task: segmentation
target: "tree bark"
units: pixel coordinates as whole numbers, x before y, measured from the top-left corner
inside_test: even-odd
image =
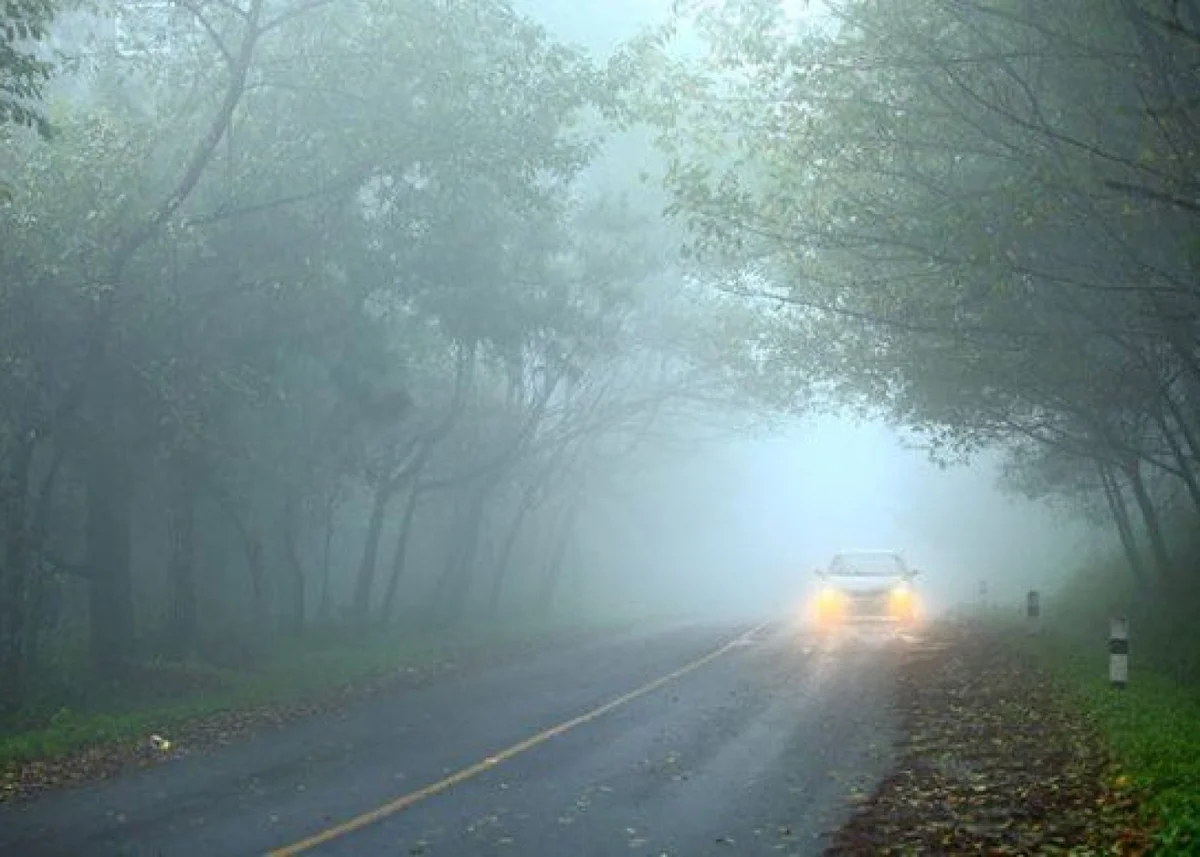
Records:
[[[338,503],[338,494],[336,490],[328,496],[323,512],[324,525],[321,564],[321,589],[319,613],[321,621],[328,621],[332,614],[332,606],[330,585],[331,579],[332,544],[335,530],[335,520]]]
[[[23,645],[25,641],[26,605],[26,589],[31,570],[32,548],[29,514],[29,487],[36,440],[31,436],[18,440],[0,488],[1,515],[0,520],[5,538],[3,564],[0,568],[0,687],[6,688],[1,705],[8,708],[18,708],[23,702],[25,685]]]
[[[181,462],[176,469],[173,497],[168,512],[169,531],[171,536],[171,550],[169,568],[169,654],[175,658],[183,659],[195,652],[198,630],[198,621],[195,570],[195,519],[197,494],[190,462]]]
[[[1107,502],[1115,523],[1135,583],[1139,590],[1149,589],[1149,580],[1125,499],[1122,495],[1121,490],[1110,465],[1099,462],[1098,467]]]
[[[535,483],[525,489],[520,503],[510,523],[496,560],[487,606],[487,615],[492,619],[498,614],[501,595],[506,582],[512,555],[528,514],[534,508],[536,496],[541,484]]]
[[[568,441],[559,444],[545,463],[540,472],[536,473],[522,494],[520,502],[500,550],[493,575],[487,610],[489,616],[494,617],[498,611],[500,597],[507,578],[511,557],[527,515],[537,504],[538,494],[544,491],[553,477],[580,457],[585,447],[581,442]]]
[[[1126,468],[1126,476],[1130,481],[1136,501],[1143,518],[1159,582],[1165,584],[1170,584],[1173,579],[1173,567],[1159,515],[1138,466],[1135,462]]]
[[[85,468],[87,564],[90,576],[90,658],[99,677],[119,674],[132,650],[132,583],[129,569],[132,475],[122,439],[124,435],[117,425],[120,407],[118,373],[110,348],[117,292],[116,288],[105,295],[96,310],[88,337],[87,368],[77,383],[77,392],[92,394],[95,432]],[[190,197],[208,167],[244,93],[255,47],[263,31],[262,16],[264,0],[252,0],[245,16],[245,32],[229,67],[230,77],[223,99],[205,134],[191,154],[178,183],[145,221],[122,237],[112,254],[108,274],[110,284],[122,283],[130,263],[143,246],[149,242]]]
[[[579,491],[571,501],[563,521],[557,543],[543,570],[542,583],[537,605],[539,612],[546,613],[550,611],[561,580],[563,563],[571,540],[574,534],[575,525],[583,505],[582,491]]]
[[[409,495],[397,537],[390,574],[379,614],[381,624],[386,624],[391,621],[400,581],[406,568],[407,548],[421,497],[423,493],[419,484],[414,484]]]
[[[118,444],[103,444],[100,449],[92,450],[86,467],[85,484],[87,511],[86,535],[87,551],[86,565],[90,576],[89,596],[90,614],[90,660],[97,676],[106,678],[120,676],[132,652],[133,630],[132,584],[130,566],[132,503],[132,481],[129,466]]]
[[[44,569],[37,568],[36,573],[30,575],[27,597],[28,619],[23,647],[23,664],[21,670],[22,675],[35,675],[40,667],[41,647],[44,632],[52,627],[57,617],[58,587],[59,581],[52,579]]]
[[[283,515],[283,534],[285,550],[291,574],[291,591],[292,609],[288,619],[288,626],[291,631],[298,634],[303,632],[307,621],[307,581],[296,541],[295,525],[296,507],[295,497],[289,494],[284,504]]]
[[[31,675],[40,667],[41,640],[44,632],[54,627],[58,623],[61,606],[61,581],[50,576],[46,568],[50,527],[54,495],[64,458],[61,448],[56,446],[51,463],[39,486],[31,526],[33,551],[40,556],[29,558],[31,577],[28,598],[29,620],[26,633],[24,669]],[[60,571],[67,572],[71,570],[64,566]]]
[[[266,578],[263,557],[263,545],[257,535],[247,533],[244,539],[244,548],[247,564],[247,571],[251,589],[251,620],[254,636],[261,636],[267,627],[267,605]]]
[[[419,435],[402,456],[403,465],[389,468],[389,475],[377,489],[354,598],[354,617],[364,622],[368,619],[371,593],[375,578],[381,532],[387,504],[404,486],[416,482],[438,443],[451,432],[462,412],[467,392],[473,380],[476,352],[475,346],[459,346],[457,350],[455,382],[449,407],[433,425]]]
[[[353,615],[357,621],[362,621],[368,616],[372,591],[377,567],[379,549],[387,507],[393,495],[390,485],[382,484],[376,488],[373,500],[362,557],[356,583],[353,604]]]
[[[438,625],[448,625],[460,618],[473,582],[475,563],[481,533],[485,517],[486,504],[495,486],[491,481],[475,490],[467,501],[466,509],[459,517],[462,523],[451,534],[452,544],[444,571],[438,581],[430,614]]]

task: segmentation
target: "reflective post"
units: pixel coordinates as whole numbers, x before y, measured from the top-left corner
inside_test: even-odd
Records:
[[[1128,664],[1129,644],[1128,621],[1125,617],[1113,617],[1110,621],[1109,650],[1110,657],[1109,668],[1110,684],[1117,689],[1125,689],[1128,679]]]

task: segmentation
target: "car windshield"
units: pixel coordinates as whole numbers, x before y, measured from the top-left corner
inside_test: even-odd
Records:
[[[897,554],[882,552],[863,552],[861,553],[848,553],[836,555],[830,563],[829,574],[835,576],[858,577],[891,577],[904,575],[906,570],[902,561]]]

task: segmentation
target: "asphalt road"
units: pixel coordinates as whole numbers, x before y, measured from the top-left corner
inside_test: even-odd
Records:
[[[544,857],[820,854],[823,834],[848,816],[853,789],[869,789],[887,769],[895,727],[888,705],[897,644],[862,638],[821,646],[778,623],[746,635],[749,626],[690,625],[617,636],[553,651],[485,673],[446,678],[434,684],[265,734],[207,756],[183,759],[110,781],[0,808],[0,855],[198,855],[388,855]]]

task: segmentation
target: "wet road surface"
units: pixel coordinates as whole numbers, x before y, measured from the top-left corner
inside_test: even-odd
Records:
[[[847,817],[855,789],[869,790],[887,770],[896,729],[889,706],[898,642],[867,636],[820,644],[785,624],[767,626],[695,624],[624,634],[552,651],[481,674],[458,676],[258,736],[211,754],[176,761],[105,782],[0,808],[0,855],[198,855],[377,855],[553,857],[595,855],[820,855],[823,835]]]

